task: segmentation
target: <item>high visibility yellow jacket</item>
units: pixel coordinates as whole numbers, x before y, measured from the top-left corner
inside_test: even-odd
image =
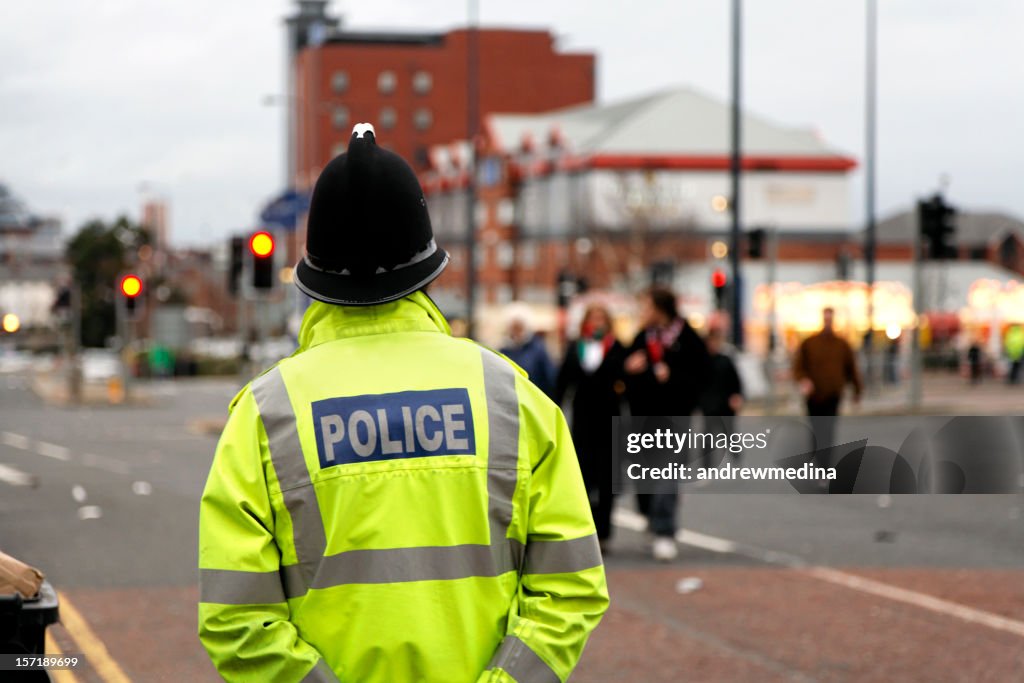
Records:
[[[562,412],[507,359],[468,340],[452,338],[447,324],[428,296],[418,292],[396,302],[370,307],[340,307],[314,302],[303,319],[298,351],[252,382],[234,399],[201,502],[199,540],[200,589],[199,636],[218,670],[228,681],[461,682],[555,682],[567,680],[609,601],[590,507]]]

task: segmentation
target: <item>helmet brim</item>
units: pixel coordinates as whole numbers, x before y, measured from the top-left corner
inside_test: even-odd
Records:
[[[300,291],[316,300],[335,305],[367,306],[381,304],[397,300],[422,288],[437,278],[449,263],[449,254],[439,247],[435,252],[425,259],[412,265],[388,272],[375,274],[364,277],[335,273],[315,268],[304,259],[300,260],[294,271],[294,282]]]

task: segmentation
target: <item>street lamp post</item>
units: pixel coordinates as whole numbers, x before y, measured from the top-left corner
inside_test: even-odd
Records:
[[[732,6],[731,29],[732,34],[731,41],[732,54],[731,67],[731,137],[730,182],[731,186],[729,205],[731,217],[730,246],[731,254],[730,263],[732,274],[732,324],[733,342],[737,350],[741,350],[743,346],[743,317],[741,308],[742,298],[742,280],[740,272],[740,240],[741,210],[740,193],[741,151],[741,36],[742,0],[733,0]]]
[[[466,277],[465,282],[467,336],[472,336],[474,332],[476,276],[475,250],[476,234],[475,206],[476,202],[476,173],[477,159],[476,140],[479,116],[478,89],[478,23],[479,11],[478,0],[468,0],[467,63],[467,87],[466,96],[467,136],[469,144],[468,159],[466,222]]]
[[[866,225],[864,247],[867,318],[868,331],[865,340],[866,377],[869,389],[875,385],[874,339],[874,302],[877,228],[876,221],[875,190],[876,118],[876,98],[877,46],[876,42],[877,30],[876,0],[866,0],[866,49],[865,100],[865,209]]]

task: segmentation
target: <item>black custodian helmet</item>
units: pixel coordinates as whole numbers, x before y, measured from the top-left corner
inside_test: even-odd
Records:
[[[307,225],[306,253],[296,266],[294,280],[299,289],[312,298],[331,304],[360,306],[379,304],[399,299],[425,286],[439,276],[448,263],[449,255],[435,243],[424,194],[415,174],[401,156],[377,146],[373,125],[362,123],[355,126],[347,152],[329,162],[317,180],[312,195]]]

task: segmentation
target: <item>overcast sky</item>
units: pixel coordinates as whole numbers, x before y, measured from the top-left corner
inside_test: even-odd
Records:
[[[171,198],[172,239],[177,243],[200,244],[252,226],[261,204],[282,188],[283,119],[281,109],[260,104],[263,97],[283,90],[284,36],[281,18],[291,11],[291,0],[6,0],[0,28],[0,177],[37,212],[62,216],[70,233],[91,216],[111,217],[122,211],[136,214],[144,193],[155,192]],[[950,178],[949,195],[964,209],[999,209],[1024,216],[1024,51],[1024,2],[1011,0],[880,0],[878,202],[882,215],[907,206],[915,196],[934,189],[945,172]],[[727,0],[517,0],[480,0],[483,26],[550,27],[563,48],[598,53],[598,99],[607,102],[683,83],[724,98],[729,94]],[[745,105],[783,124],[814,126],[830,144],[861,159],[864,139],[864,2],[855,0],[748,0],[745,4]],[[465,23],[465,0],[333,0],[351,30],[381,28],[445,30]],[[850,224],[862,220],[863,185],[858,171],[852,188]]]

